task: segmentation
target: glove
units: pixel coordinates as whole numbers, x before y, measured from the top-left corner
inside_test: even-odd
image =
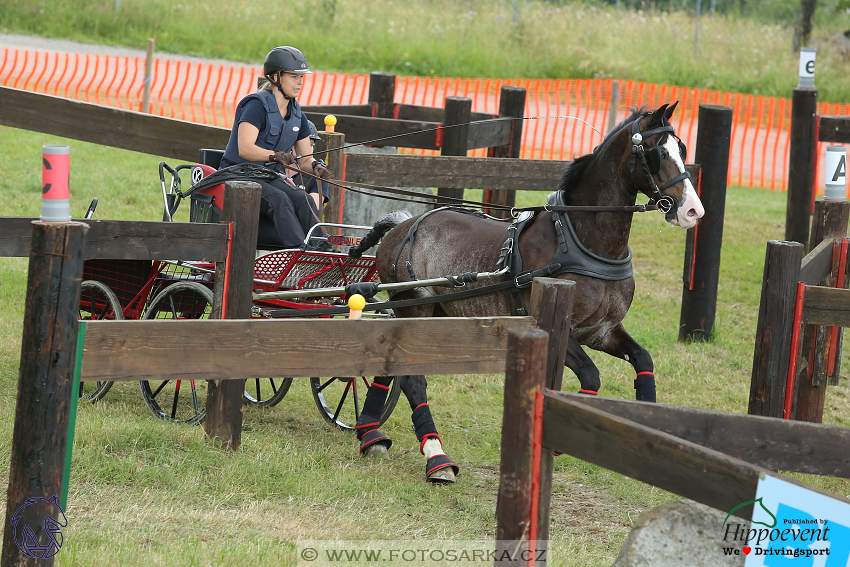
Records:
[[[328,179],[331,177],[331,173],[329,169],[321,162],[317,160],[312,163],[312,166],[314,174],[323,179]]]
[[[281,164],[285,166],[291,166],[296,164],[295,157],[290,153],[276,151],[269,156],[269,161],[273,161]]]

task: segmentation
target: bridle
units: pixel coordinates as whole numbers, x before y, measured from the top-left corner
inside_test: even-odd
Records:
[[[680,204],[676,199],[669,195],[663,193],[664,190],[691,177],[690,174],[686,171],[669,180],[659,188],[654,179],[653,175],[658,173],[662,160],[668,158],[669,154],[661,143],[665,136],[662,136],[654,146],[647,151],[643,146],[643,140],[653,135],[664,134],[675,137],[677,141],[680,154],[684,164],[687,154],[687,149],[684,143],[675,135],[673,127],[662,120],[662,126],[646,131],[640,132],[641,116],[634,121],[632,127],[632,145],[630,171],[632,182],[634,186],[634,171],[637,160],[639,159],[652,189],[649,204],[656,205],[658,209],[667,215],[675,213]]]

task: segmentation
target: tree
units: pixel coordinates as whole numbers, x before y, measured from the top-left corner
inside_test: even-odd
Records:
[[[794,53],[798,53],[801,47],[807,46],[810,40],[817,0],[800,0],[800,6],[797,13],[796,23],[794,29],[792,48]]]

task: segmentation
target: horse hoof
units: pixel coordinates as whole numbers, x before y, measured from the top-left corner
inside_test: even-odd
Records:
[[[426,480],[430,482],[441,483],[452,483],[456,482],[456,477],[459,472],[459,467],[444,454],[437,454],[429,458],[426,463]]]
[[[441,469],[427,476],[426,478],[428,482],[437,483],[456,483],[456,476],[451,468],[444,468],[446,469]]]
[[[388,447],[383,443],[375,443],[370,445],[363,450],[361,454],[365,457],[372,459],[389,459]]]

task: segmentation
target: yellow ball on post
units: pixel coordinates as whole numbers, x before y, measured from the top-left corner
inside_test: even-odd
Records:
[[[324,120],[324,123],[326,128],[325,132],[334,132],[334,128],[337,123],[337,118],[333,115],[327,115]]]
[[[362,311],[366,304],[366,300],[362,295],[358,294],[353,294],[347,301],[350,311],[348,318],[351,319],[361,319]]]

